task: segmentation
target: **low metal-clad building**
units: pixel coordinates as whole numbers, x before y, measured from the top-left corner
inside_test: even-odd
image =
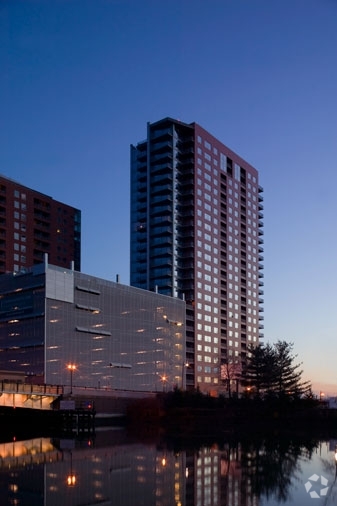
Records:
[[[98,278],[73,270],[50,265],[46,262],[22,273],[4,274],[0,276],[0,367],[1,371],[24,372],[27,381],[52,385],[121,389],[139,391],[159,391],[171,389],[175,386],[185,386],[184,372],[185,358],[185,302],[179,299]]]

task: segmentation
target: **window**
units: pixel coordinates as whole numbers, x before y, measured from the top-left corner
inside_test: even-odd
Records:
[[[221,171],[222,169],[225,173],[227,170],[227,159],[226,155],[225,155],[222,153],[220,153],[220,163]]]

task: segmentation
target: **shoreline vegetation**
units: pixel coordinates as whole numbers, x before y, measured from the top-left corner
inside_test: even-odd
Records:
[[[304,433],[308,432],[325,433],[337,432],[337,410],[328,409],[327,403],[322,402],[312,398],[293,398],[281,397],[259,398],[247,397],[237,398],[211,397],[196,391],[184,391],[177,389],[172,392],[160,394],[154,399],[145,399],[132,403],[129,407],[126,419],[129,429],[138,431],[144,428],[148,430],[158,430],[169,435],[181,437],[220,436],[227,434],[242,433],[254,433],[272,431],[287,431],[293,433]]]

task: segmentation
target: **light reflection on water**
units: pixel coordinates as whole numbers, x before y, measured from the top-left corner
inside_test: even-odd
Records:
[[[111,429],[98,432],[90,438],[37,438],[20,441],[13,440],[0,443],[0,506],[14,505],[21,506],[70,506],[87,504],[105,506],[111,505],[118,506],[221,506],[307,506],[311,504],[329,506],[337,503],[337,470],[335,458],[336,439],[328,438],[322,439],[274,435],[270,437],[231,437],[212,443],[170,440],[156,437],[141,440],[128,434],[124,429]]]

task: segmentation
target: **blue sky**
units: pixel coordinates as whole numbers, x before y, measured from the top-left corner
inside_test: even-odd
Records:
[[[117,272],[122,283],[129,284],[129,146],[146,138],[146,124],[168,116],[187,122],[197,122],[260,171],[260,184],[264,187],[265,259],[265,341],[285,340],[294,343],[294,350],[314,388],[337,394],[337,343],[336,270],[337,248],[336,220],[337,150],[337,0],[69,0],[1,0],[0,8],[0,173],[82,210],[82,272],[114,281]]]

